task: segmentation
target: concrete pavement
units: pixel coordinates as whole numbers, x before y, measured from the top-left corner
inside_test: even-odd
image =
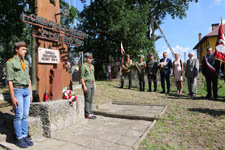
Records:
[[[160,106],[131,104],[127,105],[109,104],[97,105],[95,111],[97,114],[98,112],[103,113],[103,116],[98,115],[96,120],[85,120],[80,122],[76,125],[59,131],[54,133],[51,138],[45,138],[35,139],[33,146],[26,149],[33,150],[91,150],[133,150],[137,149],[140,143],[145,137],[153,126],[155,122],[154,118],[165,112],[166,106]],[[0,141],[0,147],[15,150],[20,149],[12,143],[8,143],[5,141]],[[111,116],[112,117],[107,117],[107,114]]]

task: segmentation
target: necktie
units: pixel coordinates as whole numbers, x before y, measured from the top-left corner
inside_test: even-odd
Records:
[[[22,69],[25,71],[26,66],[25,65],[24,61],[22,59],[20,60]]]
[[[91,71],[92,70],[92,66],[90,64],[89,66],[89,70]]]

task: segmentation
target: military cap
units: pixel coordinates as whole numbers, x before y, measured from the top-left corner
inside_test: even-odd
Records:
[[[84,54],[84,57],[92,58],[93,56],[91,55],[93,54],[88,52]]]
[[[139,58],[144,58],[144,56],[142,55],[138,55]]]
[[[20,41],[20,42],[15,43],[15,49],[18,48],[23,47],[27,47],[27,45],[24,41]]]

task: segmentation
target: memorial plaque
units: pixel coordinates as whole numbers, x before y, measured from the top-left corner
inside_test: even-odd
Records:
[[[43,63],[56,64],[60,63],[60,55],[59,50],[55,50],[43,48],[38,48],[38,63]]]

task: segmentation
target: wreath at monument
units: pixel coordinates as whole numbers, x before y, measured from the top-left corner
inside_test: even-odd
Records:
[[[70,106],[73,106],[73,102],[76,101],[77,101],[77,96],[76,96],[74,91],[68,89],[70,88],[66,87],[64,88],[63,89],[63,99],[65,99],[69,101]]]

